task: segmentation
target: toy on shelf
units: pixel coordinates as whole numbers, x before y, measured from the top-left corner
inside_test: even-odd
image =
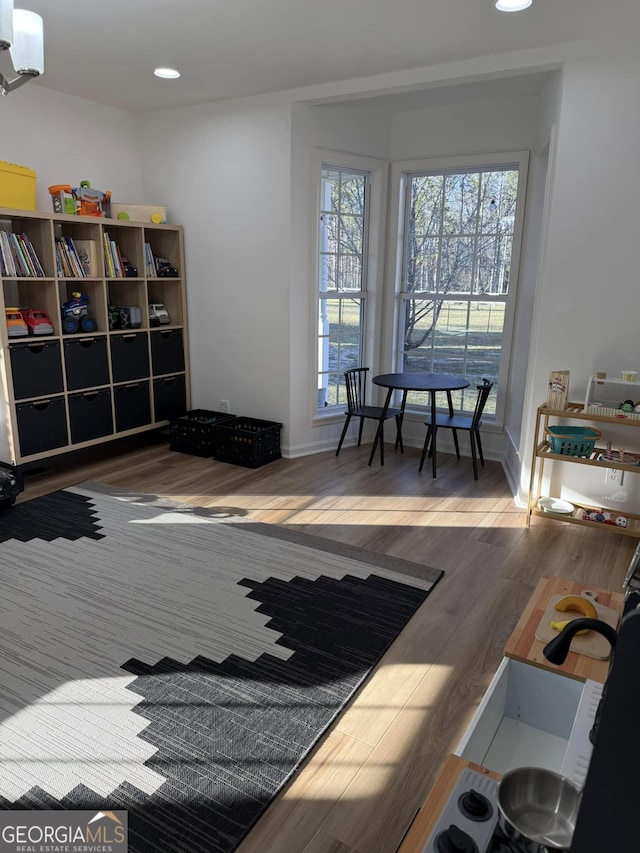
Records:
[[[0,508],[7,508],[13,506],[19,493],[24,489],[22,476],[14,466],[0,461]]]
[[[148,308],[149,325],[153,327],[169,324],[171,323],[170,316],[164,304],[160,303],[149,303]]]
[[[136,328],[142,327],[142,312],[140,308],[136,306],[118,306],[109,304],[108,308],[109,316],[109,330],[114,330]]]
[[[48,335],[54,334],[54,330],[53,325],[47,314],[43,311],[39,309],[24,308],[20,310],[21,315],[27,327],[29,333],[35,336]]]
[[[23,318],[19,308],[11,307],[5,309],[5,315],[7,330],[7,334],[9,338],[28,336],[28,328]]]
[[[619,527],[628,527],[629,520],[627,516],[613,512],[602,510],[592,510],[584,509],[582,515],[582,520],[597,522]]]
[[[97,326],[96,320],[89,313],[89,300],[88,295],[75,291],[72,294],[72,299],[64,303],[61,310],[62,314],[62,328],[64,333],[74,333],[80,331],[86,333],[96,332]]]
[[[63,213],[75,215],[99,217],[110,217],[111,213],[110,205],[111,191],[106,192],[91,188],[90,181],[80,181],[80,186],[75,188],[70,185],[52,185],[48,189],[52,197],[54,213]]]

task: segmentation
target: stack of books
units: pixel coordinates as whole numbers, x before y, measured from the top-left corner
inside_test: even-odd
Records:
[[[0,230],[0,274],[4,277],[44,277],[44,272],[36,253],[27,235],[23,234],[16,234],[8,231]]]

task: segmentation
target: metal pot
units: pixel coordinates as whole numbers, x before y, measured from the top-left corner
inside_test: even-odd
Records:
[[[581,798],[581,791],[574,783],[557,773],[542,768],[522,767],[507,772],[498,783],[497,800],[500,827],[518,853],[548,853],[552,851],[566,851],[570,848]]]

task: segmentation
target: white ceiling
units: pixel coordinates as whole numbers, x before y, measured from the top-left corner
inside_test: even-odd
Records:
[[[640,0],[535,0],[532,8],[520,13],[498,13],[489,0],[259,0],[17,0],[17,4],[43,15],[45,31],[45,74],[35,84],[131,111],[154,110],[301,87],[583,39],[640,29]],[[183,73],[179,80],[158,80],[152,70],[159,65],[175,67]]]

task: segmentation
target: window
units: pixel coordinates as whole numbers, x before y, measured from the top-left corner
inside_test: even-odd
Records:
[[[476,399],[476,385],[486,376],[496,384],[496,394],[491,394],[485,412],[499,416],[504,405],[500,392],[508,374],[509,354],[526,172],[525,156],[512,163],[409,171],[403,173],[402,226],[403,245],[398,306],[397,365],[403,371],[451,373],[464,376],[472,383],[468,389],[453,393],[454,406],[459,410],[472,410]],[[408,396],[408,404],[427,405],[426,395],[413,393]]]
[[[320,187],[318,290],[318,397],[317,406],[319,414],[332,406],[345,406],[344,370],[362,365],[367,309],[367,253],[370,173],[366,171],[322,164]]]

